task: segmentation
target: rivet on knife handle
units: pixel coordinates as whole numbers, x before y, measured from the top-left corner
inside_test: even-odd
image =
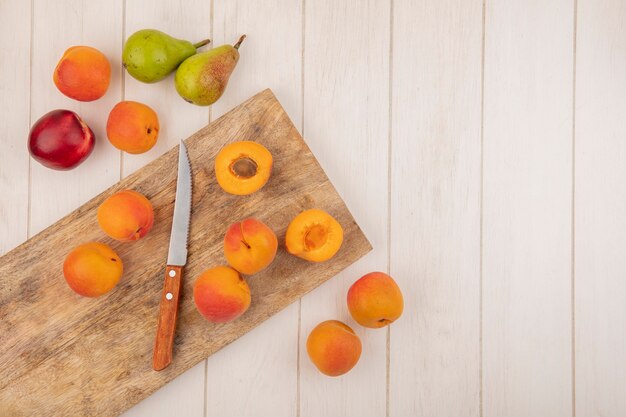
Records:
[[[160,305],[160,309],[158,319],[157,331],[153,353],[153,369],[159,371],[171,364],[179,299],[181,282],[183,270],[183,266],[168,266],[166,267],[165,280]]]

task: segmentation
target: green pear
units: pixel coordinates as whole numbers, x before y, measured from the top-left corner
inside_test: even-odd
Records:
[[[123,49],[122,60],[123,65],[131,76],[140,81],[147,83],[153,83],[161,80],[176,69],[182,62],[197,52],[197,48],[207,44],[211,41],[207,39],[194,44],[185,40],[176,39],[163,32],[152,29],[144,29],[134,33],[127,39]]]
[[[218,100],[224,92],[230,77],[239,59],[239,47],[245,38],[244,34],[235,45],[223,45],[210,50],[192,56],[185,60],[178,68],[175,75],[175,88],[182,98],[191,103],[202,106],[209,106]]]

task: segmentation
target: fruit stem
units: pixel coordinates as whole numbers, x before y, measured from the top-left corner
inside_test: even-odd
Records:
[[[239,48],[241,44],[244,40],[246,37],[245,33],[244,35],[241,36],[235,45],[232,46],[236,49],[240,49]]]
[[[210,43],[212,41],[209,39],[205,39],[199,42],[193,45],[196,49],[206,45]]]

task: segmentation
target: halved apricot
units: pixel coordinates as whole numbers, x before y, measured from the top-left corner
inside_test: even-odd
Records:
[[[237,141],[229,144],[223,147],[218,154],[215,161],[215,167],[216,179],[223,190],[231,194],[238,195],[248,195],[262,188],[267,182],[270,176],[272,167],[273,159],[271,154],[265,147],[258,143],[250,141]]]
[[[343,230],[340,224],[329,214],[324,211],[317,209],[310,209],[302,212],[292,220],[288,227],[285,240],[286,246],[289,253],[304,259],[315,262],[322,262],[331,258],[337,253],[341,246],[343,239]]]

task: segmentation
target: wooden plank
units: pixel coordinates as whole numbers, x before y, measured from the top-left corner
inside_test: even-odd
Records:
[[[122,0],[86,3],[80,0],[63,0],[56,2],[35,0],[33,4],[34,10],[34,26],[32,58],[32,123],[51,110],[61,108],[76,111],[96,134],[96,146],[89,158],[76,168],[69,171],[53,171],[32,160],[31,201],[31,234],[37,233],[111,185],[119,179],[119,152],[107,142],[105,129],[107,113],[120,98],[120,72],[114,70],[121,65],[119,50],[121,42],[122,24]],[[95,102],[83,103],[70,99],[57,90],[52,80],[54,68],[66,49],[75,45],[87,45],[97,48],[108,57],[112,68],[110,87],[106,95]]]
[[[359,222],[366,231],[375,249],[369,256],[301,300],[300,357],[300,416],[338,416],[342,415],[381,416],[386,413],[386,329],[372,331],[365,329],[352,320],[346,306],[347,289],[357,279],[369,271],[388,271],[388,166],[390,1],[325,1],[306,2],[304,58],[304,133],[310,145]],[[340,378],[330,378],[320,373],[311,362],[306,351],[306,340],[311,330],[320,322],[329,319],[343,320],[356,331],[363,344],[362,358],[354,369]]]
[[[30,47],[31,35],[31,11],[30,2],[12,0],[0,2],[0,39],[11,40],[0,44],[0,56],[10,57],[10,64],[6,62],[0,66],[0,79],[3,80],[0,96],[0,113],[4,117],[0,127],[0,140],[2,144],[4,157],[0,166],[0,195],[4,196],[0,201],[0,255],[27,239],[29,176],[29,156],[26,146],[30,122]]]
[[[246,98],[265,87],[270,86],[281,102],[297,128],[301,128],[301,15],[301,1],[275,0],[260,2],[252,0],[214,0],[213,31],[214,47],[227,43],[232,44],[244,33],[248,35],[240,49],[241,56],[225,93],[211,109],[212,118],[217,118]],[[240,343],[232,344],[207,360],[206,397],[206,416],[256,416],[291,417],[297,415],[297,365],[298,303],[294,303],[243,337]]]
[[[601,417],[616,417],[624,415],[626,408],[624,389],[626,381],[626,305],[623,298],[626,293],[626,259],[622,253],[626,243],[626,189],[623,182],[626,177],[626,115],[626,6],[621,0],[593,1],[579,0],[576,54],[575,165],[575,409],[578,416]]]
[[[483,382],[484,416],[572,416],[571,276],[572,198],[573,1],[555,0],[541,3],[506,1],[487,3],[486,15],[484,110],[483,287]]]
[[[480,242],[480,141],[482,0],[450,0],[433,2],[425,1],[394,0],[393,23],[391,213],[391,272],[404,292],[406,302],[404,315],[391,329],[391,348],[389,415],[395,417],[414,415],[435,416],[479,416]]]
[[[219,349],[245,333],[363,256],[371,247],[339,196],[271,91],[265,90],[189,138],[187,144],[194,173],[194,192],[187,272],[179,314],[174,364],[159,373],[151,369],[151,355],[159,296],[173,209],[178,151],[174,149],[125,179],[0,259],[0,276],[12,276],[11,280],[0,281],[0,334],[6,335],[0,342],[0,407],[9,416],[36,415],[58,416],[75,415],[116,415]],[[344,227],[344,245],[331,262],[320,264],[307,262],[288,254],[281,249],[272,265],[249,281],[254,301],[242,319],[227,324],[211,325],[197,313],[192,298],[194,277],[210,266],[223,262],[222,244],[224,229],[233,219],[248,215],[260,218],[282,237],[291,218],[301,210],[318,206],[329,211]],[[65,253],[80,243],[94,240],[109,243],[124,261],[125,277],[115,290],[106,296],[94,299],[81,298],[68,289],[60,271]],[[232,196],[222,192],[214,181],[212,160],[223,145],[234,140],[255,140],[265,145],[275,157],[272,179],[262,190],[247,197]],[[142,192],[150,199],[155,210],[155,225],[146,237],[132,244],[116,242],[104,237],[97,225],[95,213],[102,200],[118,190],[130,188]]]
[[[148,152],[138,155],[123,154],[122,177],[130,174],[178,144],[179,139],[187,137],[205,125],[208,119],[208,109],[189,105],[177,93],[174,86],[173,75],[156,84],[144,84],[124,73],[124,99],[137,101],[147,104],[157,112],[160,123],[160,134],[156,145]],[[211,2],[202,0],[185,1],[181,0],[134,0],[126,2],[125,19],[125,39],[139,29],[153,28],[163,31],[177,38],[186,39],[195,42],[210,37],[210,28]],[[201,362],[190,370],[125,414],[126,417],[161,416],[199,417],[204,415],[204,389],[205,367]]]

